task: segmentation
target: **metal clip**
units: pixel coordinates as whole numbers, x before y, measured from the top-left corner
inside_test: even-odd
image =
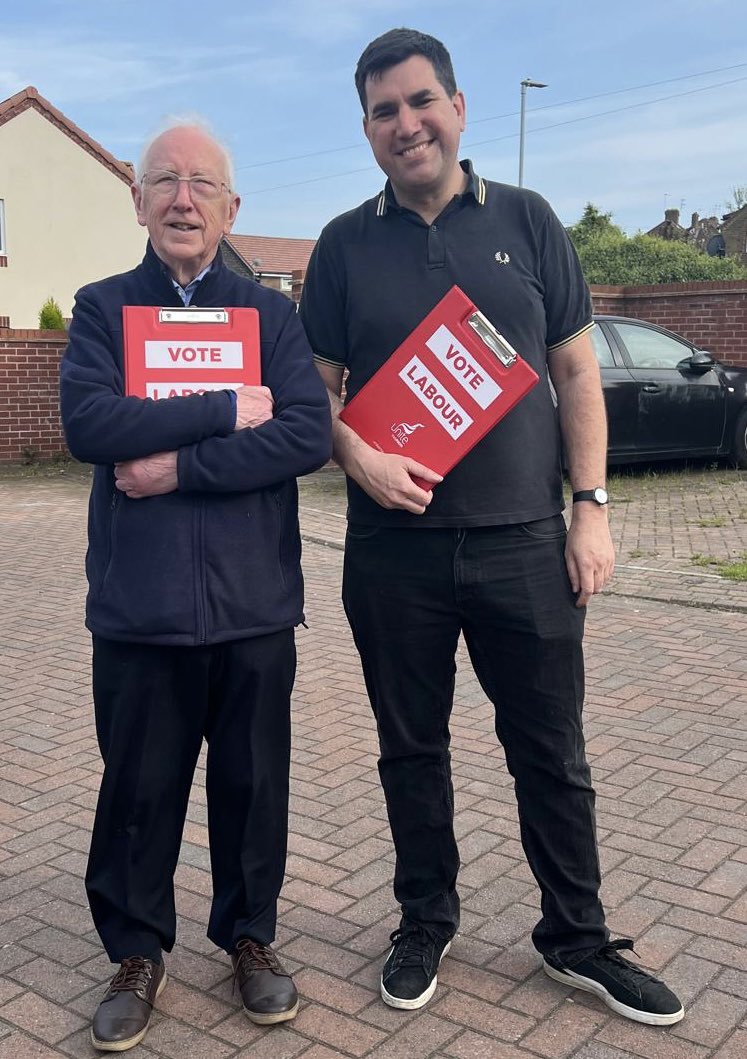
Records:
[[[505,367],[512,367],[517,358],[517,354],[509,342],[495,328],[485,316],[476,309],[468,318],[467,322],[482,341],[501,362]]]
[[[229,323],[228,310],[217,308],[202,308],[184,307],[182,308],[163,308],[159,310],[159,323],[165,323],[192,324],[209,323]]]

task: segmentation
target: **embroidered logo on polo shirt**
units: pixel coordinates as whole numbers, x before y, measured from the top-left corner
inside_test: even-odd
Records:
[[[501,265],[508,265],[510,262],[510,257],[508,253],[504,251],[498,250],[494,256],[497,263]]]
[[[419,428],[424,428],[424,424],[419,423],[411,424],[402,422],[398,424],[394,424],[390,427],[393,439],[399,447],[404,447],[412,434]]]

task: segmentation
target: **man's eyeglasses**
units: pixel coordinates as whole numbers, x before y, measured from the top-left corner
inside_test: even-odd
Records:
[[[147,185],[155,195],[165,198],[176,198],[180,182],[184,182],[188,184],[192,199],[206,201],[217,199],[224,191],[230,192],[229,187],[224,183],[202,176],[183,177],[166,170],[152,170],[143,175],[141,182]]]

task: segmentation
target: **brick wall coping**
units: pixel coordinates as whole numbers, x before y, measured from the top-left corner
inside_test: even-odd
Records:
[[[724,280],[722,281],[696,281],[684,283],[651,284],[647,285],[589,285],[592,296],[602,296],[610,298],[639,298],[655,296],[667,297],[697,294],[701,292],[711,294],[747,294],[747,280]]]
[[[20,341],[48,342],[57,344],[61,343],[67,343],[68,336],[66,330],[50,330],[11,328],[0,327],[0,342],[9,343]]]

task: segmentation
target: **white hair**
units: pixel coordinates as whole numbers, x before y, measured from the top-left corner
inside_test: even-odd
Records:
[[[167,118],[143,145],[136,171],[136,182],[140,183],[147,169],[148,156],[154,144],[162,135],[173,130],[183,128],[189,128],[198,130],[211,140],[223,155],[225,167],[226,183],[231,191],[235,191],[235,173],[233,161],[229,150],[216,136],[208,123],[198,115],[174,116]]]

